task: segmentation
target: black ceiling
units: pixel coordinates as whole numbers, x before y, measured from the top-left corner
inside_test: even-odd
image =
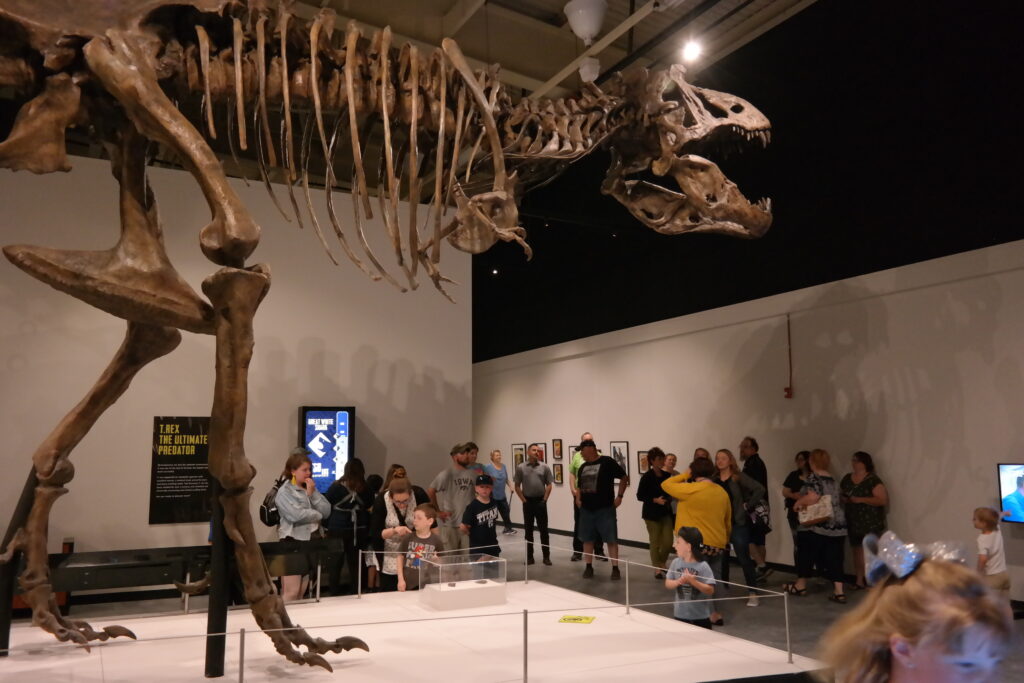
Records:
[[[646,229],[599,189],[608,157],[598,155],[584,160],[551,185],[526,195],[521,214],[536,256],[528,263],[517,246],[502,244],[473,259],[473,354],[478,361],[990,245],[1024,238],[1020,204],[1022,50],[1019,31],[1024,22],[1024,3],[1008,0],[973,3],[945,0],[821,0],[700,74],[695,84],[744,96],[773,121],[772,146],[765,150],[720,164],[748,198],[773,197],[775,225],[763,240],[749,241],[702,235],[667,237]]]

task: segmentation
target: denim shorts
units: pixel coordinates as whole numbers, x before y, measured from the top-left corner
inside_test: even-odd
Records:
[[[599,536],[605,543],[617,543],[617,521],[615,506],[592,509],[580,508],[578,533],[580,541],[586,543],[595,542]]]

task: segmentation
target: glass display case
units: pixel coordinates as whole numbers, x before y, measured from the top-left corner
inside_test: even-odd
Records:
[[[501,558],[484,554],[458,555],[437,555],[430,559],[424,559],[420,568],[424,585],[420,592],[421,602],[435,609],[458,609],[501,604],[506,602],[507,561]]]

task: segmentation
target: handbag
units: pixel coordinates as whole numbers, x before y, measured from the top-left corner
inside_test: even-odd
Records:
[[[798,520],[801,526],[814,526],[828,521],[833,517],[832,502],[832,496],[827,494],[820,497],[817,503],[808,506],[798,511]]]
[[[274,527],[280,524],[280,515],[276,501],[276,497],[281,485],[287,480],[283,477],[280,477],[266,494],[262,503],[259,509],[259,516],[262,523],[269,527]]]
[[[748,511],[751,527],[755,532],[765,534],[771,532],[769,507],[767,501],[762,499],[752,509]]]

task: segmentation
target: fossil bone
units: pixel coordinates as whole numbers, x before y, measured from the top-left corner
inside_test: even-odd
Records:
[[[442,295],[453,281],[440,271],[441,242],[477,254],[499,241],[516,242],[530,256],[525,229],[518,225],[517,193],[551,180],[570,163],[604,145],[614,158],[601,189],[623,203],[641,223],[666,234],[701,231],[748,237],[763,235],[771,220],[769,200],[750,203],[707,156],[718,147],[768,143],[770,126],[762,114],[741,98],[689,85],[683,67],[614,79],[605,91],[590,83],[571,99],[512,101],[494,66],[474,73],[454,40],[427,56],[411,45],[392,46],[389,28],[366,40],[351,23],[339,48],[332,39],[334,14],[321,10],[303,32],[292,13],[294,0],[281,0],[272,11],[265,0],[80,0],[0,0],[0,22],[15,27],[0,59],[0,87],[21,102],[11,133],[0,144],[0,167],[42,173],[68,170],[64,131],[72,127],[106,146],[121,190],[121,236],[113,249],[92,252],[19,245],[4,248],[6,258],[39,280],[129,323],[125,341],[93,388],[38,448],[33,460],[37,482],[32,510],[0,558],[1,562],[25,552],[28,565],[20,578],[36,623],[60,639],[82,643],[133,634],[116,625],[100,630],[60,616],[49,580],[46,552],[49,510],[74,473],[69,458],[74,447],[144,365],[175,349],[182,330],[216,336],[216,363],[208,467],[221,486],[226,532],[234,541],[237,563],[255,619],[289,661],[331,668],[325,653],[367,647],[359,638],[315,639],[293,625],[269,578],[248,511],[254,471],[243,450],[253,318],[271,282],[267,267],[246,265],[259,241],[260,229],[229,184],[219,160],[201,130],[215,139],[215,109],[226,106],[228,143],[234,156],[232,121],[237,122],[239,147],[249,147],[248,106],[260,175],[276,206],[288,220],[273,191],[270,176],[283,178],[300,228],[303,224],[293,185],[300,180],[316,238],[336,263],[313,209],[310,170],[323,161],[327,213],[346,257],[372,279],[385,279],[404,291],[371,251],[362,220],[372,218],[366,159],[379,123],[384,130],[376,190],[394,257],[412,289],[420,265]],[[210,210],[212,220],[199,231],[200,249],[219,269],[203,283],[207,302],[178,276],[165,253],[155,202],[146,179],[147,148],[154,142],[176,155],[197,183]],[[350,158],[355,231],[369,266],[353,252],[334,207],[335,160]],[[430,195],[433,226],[421,235],[417,219],[421,188]],[[404,184],[409,205],[408,225],[402,226],[397,209]],[[676,188],[629,176],[648,171]],[[295,121],[303,122],[298,158],[295,149]],[[277,150],[272,132],[278,124],[281,140]],[[455,206],[446,226],[441,218]]]

